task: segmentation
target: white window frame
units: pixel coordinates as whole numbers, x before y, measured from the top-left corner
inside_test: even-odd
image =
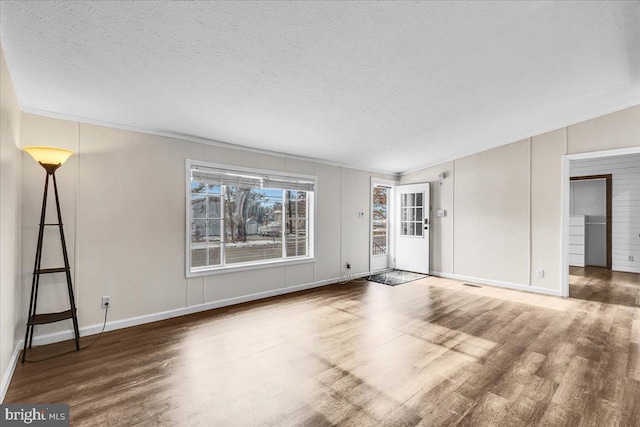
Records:
[[[199,277],[224,273],[258,269],[315,262],[316,242],[315,238],[317,211],[317,176],[235,166],[187,159],[185,171],[185,278]],[[312,180],[314,184],[314,192],[307,192],[308,206],[308,217],[306,223],[308,244],[308,254],[304,256],[285,258],[285,237],[283,232],[283,258],[272,260],[263,260],[229,265],[213,266],[205,267],[194,270],[191,267],[191,173],[193,166],[199,166],[229,170],[240,173],[271,175],[283,176],[298,179]],[[224,245],[221,245],[221,250],[224,255]],[[221,210],[225,209],[223,204]],[[285,225],[283,220],[283,230]]]

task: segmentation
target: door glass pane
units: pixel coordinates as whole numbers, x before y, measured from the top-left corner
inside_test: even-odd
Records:
[[[372,233],[372,240],[373,244],[372,253],[375,255],[386,254],[387,250],[387,223],[374,223]]]
[[[373,208],[372,216],[374,221],[382,221],[387,219],[387,210],[388,206],[387,199],[388,201],[389,188],[383,187],[375,187],[373,193]]]
[[[372,230],[371,232],[372,246],[371,250],[373,255],[381,255],[386,254],[387,231],[388,209],[388,201],[390,190],[390,188],[381,186],[377,186],[373,188],[372,207]]]
[[[400,235],[404,236],[423,237],[423,230],[424,210],[423,205],[425,201],[422,192],[412,193],[402,194],[401,200],[407,203],[401,208],[400,223]]]

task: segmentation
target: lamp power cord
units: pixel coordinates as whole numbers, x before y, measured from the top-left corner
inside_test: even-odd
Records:
[[[73,350],[54,355],[46,358],[34,360],[25,359],[25,362],[34,363],[52,359],[68,354],[84,350],[88,348],[97,342],[103,334],[105,330],[107,321],[109,306],[108,302],[105,305],[105,314],[103,324],[101,331],[98,335],[92,342],[85,346],[80,348],[79,350]]]

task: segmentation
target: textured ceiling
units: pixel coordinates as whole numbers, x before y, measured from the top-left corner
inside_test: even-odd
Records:
[[[196,137],[249,147],[325,160],[363,169],[402,172],[452,159],[640,103],[640,2],[166,2],[162,1],[112,2],[1,2],[1,40],[23,110],[53,113],[83,119]]]

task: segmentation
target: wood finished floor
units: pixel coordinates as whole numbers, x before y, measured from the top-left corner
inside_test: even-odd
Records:
[[[93,346],[83,351],[17,367],[4,402],[70,403],[72,426],[137,425],[196,426],[324,426],[335,425],[434,426],[605,425],[640,426],[640,309],[627,306],[552,297],[489,287],[469,288],[456,281],[432,277],[393,287],[368,282],[337,285],[107,333]],[[34,349],[29,358],[46,357],[69,348],[69,342]]]
[[[588,266],[586,267],[570,267],[570,296],[577,299],[623,305],[634,307],[640,307],[640,274],[636,273],[619,272],[608,270],[603,267],[596,267]]]

